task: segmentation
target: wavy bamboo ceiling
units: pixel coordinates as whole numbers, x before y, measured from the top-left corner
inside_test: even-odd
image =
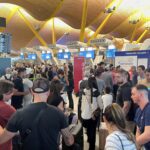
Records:
[[[64,36],[64,33],[69,32],[71,35],[76,37],[76,40],[79,40],[81,23],[82,22],[83,0],[0,0],[0,16],[5,17],[9,20],[6,28],[4,32],[10,32],[13,36],[13,49],[19,49],[22,47],[29,46],[40,45],[40,43],[37,39],[34,34],[25,23],[21,18],[17,9],[15,10],[16,7],[19,6],[21,7],[21,12],[23,13],[30,23],[44,40],[48,44],[50,44],[52,40],[52,22],[48,21],[53,17],[59,18],[61,21],[55,18],[56,40]],[[100,34],[108,34],[115,37],[120,38],[125,38],[130,40],[132,36],[135,30],[134,40],[137,40],[142,34],[145,30],[146,25],[150,27],[150,23],[148,23],[150,20],[150,0],[123,0],[119,6],[114,12],[100,32]],[[102,24],[105,19],[109,14],[105,13],[104,12],[106,8],[112,8],[113,6],[117,6],[117,4],[120,0],[88,0],[88,8],[86,25],[85,36],[88,39],[93,32],[91,31],[96,31],[98,27]],[[136,20],[140,19],[140,20],[136,25],[129,23],[129,20]],[[147,32],[143,39],[150,38],[149,32]],[[8,4],[16,4],[12,6]],[[12,15],[12,11],[14,14]]]

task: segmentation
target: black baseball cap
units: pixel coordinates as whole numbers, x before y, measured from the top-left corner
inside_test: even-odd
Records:
[[[35,80],[34,79],[33,84],[32,91],[35,93],[44,93],[50,90],[49,81],[47,79],[43,78],[39,78]]]

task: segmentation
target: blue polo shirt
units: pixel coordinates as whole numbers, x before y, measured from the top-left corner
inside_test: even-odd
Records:
[[[142,110],[139,108],[138,108],[135,116],[135,120],[136,124],[138,127],[141,133],[145,132],[144,131],[145,126],[150,126],[150,103],[147,103],[143,110]],[[144,144],[144,146],[146,150],[150,150],[150,140],[148,143]]]

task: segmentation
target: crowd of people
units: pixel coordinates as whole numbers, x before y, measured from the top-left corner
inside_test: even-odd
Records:
[[[76,141],[76,137],[72,135],[69,125],[73,124],[77,125],[79,121],[85,129],[87,136],[87,141],[89,144],[89,150],[95,150],[96,136],[96,130],[100,125],[103,120],[107,127],[109,134],[106,139],[105,150],[137,150],[143,148],[150,150],[150,134],[149,136],[150,120],[149,116],[150,108],[149,98],[150,94],[149,90],[150,86],[150,69],[141,65],[136,68],[135,66],[131,66],[131,70],[127,71],[123,69],[119,66],[115,67],[111,65],[101,62],[93,67],[87,65],[84,67],[83,78],[79,83],[79,92],[75,93],[79,100],[78,103],[78,112],[74,114],[74,101],[73,97],[74,83],[73,65],[69,63],[59,67],[55,65],[43,64],[38,65],[22,64],[17,64],[11,68],[7,68],[5,74],[0,79],[0,149],[3,150],[34,150],[49,150],[66,149],[66,147],[71,150],[84,148]]]

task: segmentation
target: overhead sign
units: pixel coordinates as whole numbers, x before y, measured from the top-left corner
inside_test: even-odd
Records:
[[[100,38],[98,39],[94,39],[90,41],[91,46],[92,45],[96,45],[104,47],[106,47],[112,44],[112,41],[108,39],[104,38]]]
[[[68,48],[75,49],[83,47],[87,46],[86,45],[85,43],[77,41],[70,41],[72,42],[68,42],[67,45]]]
[[[58,45],[54,44],[50,44],[47,46],[51,49],[59,50],[60,48],[56,46]]]

